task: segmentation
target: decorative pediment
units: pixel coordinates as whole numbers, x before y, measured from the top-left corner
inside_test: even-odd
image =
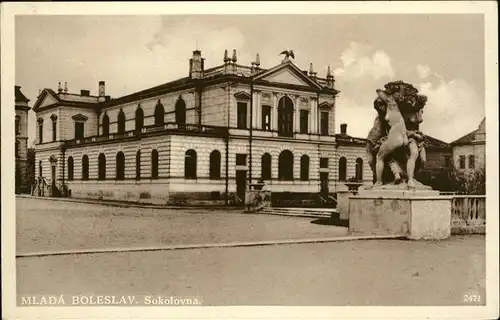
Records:
[[[38,122],[39,124],[44,122],[44,119],[41,117],[40,116],[37,120],[37,124]]]
[[[324,101],[320,103],[319,106],[321,108],[323,108],[328,109],[333,108],[333,103],[326,101]]]
[[[86,116],[81,114],[78,114],[73,116],[72,115],[72,119],[77,122],[84,122],[88,120],[88,116],[87,118]]]
[[[260,74],[254,80],[262,80],[275,83],[279,83],[291,85],[295,85],[307,87],[311,87],[317,89],[323,89],[320,85],[311,79],[300,70],[296,65],[289,61],[290,62],[283,63]]]
[[[53,155],[52,154],[49,158],[49,162],[51,163],[55,163],[57,162],[57,158]]]
[[[234,94],[234,95],[237,99],[242,100],[249,100],[251,99],[251,95],[248,93],[244,91],[241,91]]]
[[[56,116],[58,115],[52,114],[50,117],[50,118],[52,121],[56,121],[58,117]]]
[[[49,106],[58,103],[59,101],[56,94],[51,90],[49,89],[44,89],[37,99],[33,107],[34,112],[35,111],[46,106]]]

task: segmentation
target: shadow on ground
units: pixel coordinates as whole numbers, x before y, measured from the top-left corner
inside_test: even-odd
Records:
[[[311,223],[315,224],[324,225],[328,225],[344,227],[349,227],[349,220],[334,218],[322,218],[315,220],[311,221]]]

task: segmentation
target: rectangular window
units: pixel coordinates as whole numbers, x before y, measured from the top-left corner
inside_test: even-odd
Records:
[[[237,128],[242,129],[246,129],[247,127],[247,103],[242,102],[238,102],[237,105]]]
[[[329,160],[328,158],[320,158],[320,168],[328,168],[328,164]]]
[[[474,169],[475,167],[475,156],[473,155],[469,155],[469,169]]]
[[[308,133],[309,112],[308,110],[307,110],[300,110],[300,133],[304,133],[302,134]]]
[[[262,130],[269,131],[271,130],[271,106],[265,105],[263,105],[262,108]]]
[[[57,121],[53,121],[52,124],[52,141],[56,141],[57,135]]]
[[[39,123],[38,128],[38,136],[39,134],[38,138],[40,144],[41,143],[43,142],[43,123]]]
[[[75,122],[75,139],[83,139],[84,137],[84,123],[82,122]]]
[[[15,121],[15,135],[19,135],[20,133],[20,119],[16,118]]]
[[[465,157],[466,156],[462,155],[460,156],[459,157],[459,168],[461,169],[465,169]]]
[[[444,164],[446,168],[451,168],[452,166],[451,156],[449,155],[445,155],[444,158]]]
[[[247,155],[245,154],[236,154],[236,165],[246,166],[246,159]]]
[[[328,135],[329,133],[329,125],[328,127],[329,121],[329,112],[321,112],[321,117],[320,122],[321,126],[321,130],[320,134],[323,135]]]

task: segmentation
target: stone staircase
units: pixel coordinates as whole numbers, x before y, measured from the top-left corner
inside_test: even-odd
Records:
[[[290,216],[310,218],[334,218],[338,217],[338,211],[334,208],[301,208],[293,207],[289,208],[281,207],[266,207],[257,212],[257,213],[261,214],[265,214],[286,216]]]

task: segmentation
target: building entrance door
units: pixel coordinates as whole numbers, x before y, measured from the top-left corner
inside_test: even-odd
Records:
[[[242,201],[244,205],[245,199],[246,185],[247,175],[246,170],[237,170],[236,173],[236,192],[238,197],[242,200]]]
[[[329,173],[327,172],[320,172],[320,195],[326,199],[327,197],[328,199],[329,191]]]

